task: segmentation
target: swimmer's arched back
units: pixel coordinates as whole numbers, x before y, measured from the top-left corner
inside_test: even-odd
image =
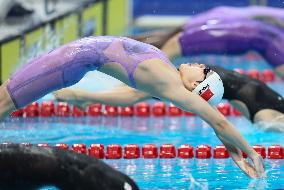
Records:
[[[170,61],[168,60],[160,50],[151,45],[127,38],[123,37],[99,36],[101,37],[89,37],[80,39],[60,47],[53,51],[52,51],[30,61],[26,66],[14,74],[11,78],[8,87],[7,87],[14,102],[16,107],[19,108],[39,98],[52,91],[60,89],[74,84],[80,80],[89,71],[99,69],[105,64],[114,62],[120,64],[127,74],[131,87],[137,87],[134,78],[134,73],[139,63],[140,63],[147,59],[158,58],[171,65]]]

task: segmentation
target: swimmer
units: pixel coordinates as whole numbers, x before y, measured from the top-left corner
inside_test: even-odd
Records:
[[[266,130],[284,132],[284,98],[261,81],[254,79],[246,75],[240,74],[238,72],[229,70],[216,66],[209,67],[220,76],[223,82],[224,88],[224,93],[223,98],[228,100],[248,119],[252,122],[258,124],[258,126]],[[91,103],[99,103],[111,105],[127,106],[132,105],[138,102],[153,98],[148,94],[134,89],[125,85],[123,85],[116,88],[102,92],[91,93],[87,91],[71,89],[66,88],[56,92],[54,94],[57,100],[61,101],[65,101],[75,105],[84,109]],[[200,67],[206,70],[206,65],[202,64],[193,64],[189,65],[182,65],[183,68],[193,72],[195,72],[194,67]]]
[[[284,10],[277,8],[259,7],[254,6],[243,8],[223,7],[219,7],[200,14],[193,17],[183,26],[174,30],[169,31],[155,32],[138,36],[133,36],[133,38],[153,45],[159,48],[170,58],[181,55],[185,56],[214,53],[215,54],[241,54],[251,50],[258,52],[275,70],[278,75],[284,79],[284,45]]]
[[[100,190],[104,189],[113,190],[138,190],[137,185],[126,175],[114,169],[98,159],[90,157],[86,155],[76,153],[72,151],[68,151],[57,148],[50,148],[31,146],[26,146],[18,144],[0,144],[0,189],[37,189],[46,186],[55,186],[62,190],[68,190],[72,189],[77,190]]]
[[[32,60],[14,74],[0,87],[0,118],[7,116],[14,110],[25,106],[51,92],[57,90],[73,85],[79,81],[88,71],[97,70],[114,77],[129,86],[157,98],[170,101],[178,107],[186,111],[190,111],[197,114],[213,128],[218,138],[223,142],[236,164],[250,177],[264,177],[264,167],[262,158],[247,142],[241,135],[225,117],[208,104],[217,104],[222,98],[224,89],[222,81],[217,73],[212,71],[208,72],[202,67],[193,67],[194,73],[186,67],[181,66],[179,72],[175,67],[161,51],[154,46],[123,37],[100,36],[83,38],[62,46],[54,50],[40,56]],[[254,164],[252,165],[243,158],[241,150],[245,152]]]

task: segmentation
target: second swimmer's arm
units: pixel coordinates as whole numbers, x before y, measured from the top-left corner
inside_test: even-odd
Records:
[[[164,97],[172,102],[176,105],[184,110],[189,111],[196,113],[203,119],[212,126],[215,132],[218,137],[226,146],[226,147],[230,146],[238,148],[247,153],[254,163],[256,171],[258,176],[263,177],[263,166],[259,162],[259,155],[251,148],[247,142],[242,136],[224,116],[212,107],[205,101],[197,95],[190,92],[182,86],[180,87],[176,87],[171,89],[164,92]],[[252,177],[255,176],[251,172],[251,168],[248,168],[246,162],[239,163],[234,160],[242,170]],[[237,153],[233,149],[229,149],[234,153]]]
[[[173,36],[168,40],[167,40],[161,48],[161,49],[166,56],[170,59],[172,59],[177,56],[180,56],[181,54],[181,50],[182,52],[181,47],[179,41],[180,35],[182,35],[182,32],[180,32],[178,33]]]

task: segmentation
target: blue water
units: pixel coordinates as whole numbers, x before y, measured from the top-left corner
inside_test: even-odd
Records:
[[[141,146],[144,144],[153,143],[158,145],[169,143],[179,146],[181,144],[190,144],[195,147],[200,144],[209,144],[213,147],[216,145],[221,144],[210,127],[204,122],[197,117],[184,117],[153,117],[145,118],[133,117],[129,118],[125,117],[97,117],[93,118],[89,117],[79,118],[53,118],[17,119],[9,120],[1,124],[0,130],[1,136],[1,141],[17,142],[48,143],[52,145],[58,143],[66,143],[70,145],[74,143],[84,143],[88,145],[92,143],[100,143],[106,145],[115,143],[123,145],[128,144],[137,144]],[[280,160],[273,160],[265,159],[266,170],[268,178],[264,180],[253,180],[245,176],[235,165],[231,159],[179,159],[165,159],[103,160],[109,164],[132,177],[138,184],[141,189],[186,189],[284,189],[284,159]],[[266,132],[258,128],[242,117],[227,117],[252,145],[257,144],[261,144],[266,147],[273,144],[280,144],[284,147],[283,133]],[[244,70],[255,68],[262,70],[270,67],[263,61],[259,59],[249,61],[243,57],[205,56],[200,57],[180,58],[175,62],[186,61],[191,61],[206,62],[210,64],[218,64],[230,69],[236,67],[246,69]],[[73,87],[94,90],[110,88],[115,84],[119,84],[119,82],[97,72],[93,72]],[[278,79],[277,81],[269,84],[273,89],[284,95],[283,82]],[[49,99],[53,97],[49,95],[44,98]]]

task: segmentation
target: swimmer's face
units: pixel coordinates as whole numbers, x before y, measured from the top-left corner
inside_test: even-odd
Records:
[[[181,78],[184,85],[189,91],[193,91],[200,82],[201,81],[203,81],[205,76],[204,72],[205,66],[204,64],[190,63],[186,63],[188,64],[181,64],[179,68]]]

